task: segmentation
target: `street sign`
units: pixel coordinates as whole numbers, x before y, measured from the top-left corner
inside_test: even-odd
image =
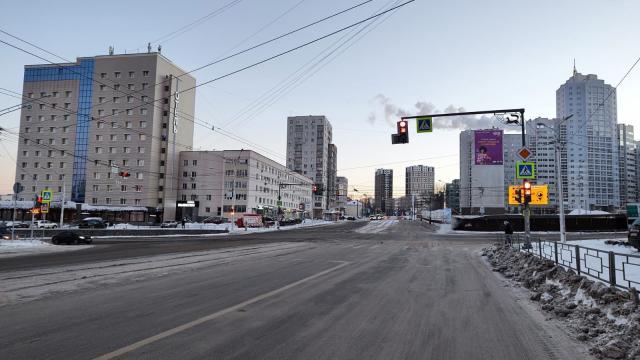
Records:
[[[548,185],[532,185],[531,188],[532,195],[530,205],[548,205]],[[508,201],[509,205],[520,205],[521,203],[517,202],[515,197],[516,193],[516,190],[522,187],[521,185],[509,185],[509,192]]]
[[[49,212],[49,203],[43,203],[41,206],[40,211],[41,209],[41,213],[45,214]]]
[[[417,128],[417,132],[419,133],[432,132],[433,130],[432,121],[432,117],[418,117],[417,119],[416,117]]]
[[[41,195],[42,199],[42,203],[46,203],[47,204],[51,202],[53,198],[53,194],[52,190],[42,190]]]
[[[534,162],[516,162],[516,178],[519,179],[535,179],[536,175],[535,170],[536,170]]]
[[[517,153],[518,155],[521,159],[526,161],[532,154],[532,152],[526,147],[522,147]]]
[[[21,183],[17,182],[13,185],[13,190],[14,194],[18,194],[22,192],[24,190],[24,186],[21,185]]]
[[[35,207],[33,208],[32,208],[31,212],[34,214],[40,214],[40,209],[39,207]]]

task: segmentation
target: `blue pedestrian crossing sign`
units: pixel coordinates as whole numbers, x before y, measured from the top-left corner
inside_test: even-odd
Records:
[[[418,117],[417,119],[416,117],[417,125],[417,132],[419,133],[432,132],[433,130],[432,117]]]
[[[41,191],[42,202],[45,203],[50,203],[53,199],[53,192],[50,190],[46,189]]]
[[[534,162],[516,162],[516,178],[519,179],[535,179],[536,177],[536,166]]]

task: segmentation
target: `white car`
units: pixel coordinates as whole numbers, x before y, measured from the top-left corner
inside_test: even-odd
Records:
[[[34,224],[36,228],[41,229],[54,229],[58,227],[59,226],[55,223],[48,220],[36,220]]]

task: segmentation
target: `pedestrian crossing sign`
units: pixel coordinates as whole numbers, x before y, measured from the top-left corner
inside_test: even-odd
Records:
[[[42,203],[49,203],[52,201],[53,197],[53,193],[51,190],[45,189],[46,190],[42,190],[41,195],[42,199]]]
[[[432,121],[432,117],[418,117],[417,119],[416,117],[417,125],[417,132],[419,133],[432,132],[433,130]]]
[[[519,179],[535,179],[536,177],[536,167],[534,162],[516,162],[516,178]]]

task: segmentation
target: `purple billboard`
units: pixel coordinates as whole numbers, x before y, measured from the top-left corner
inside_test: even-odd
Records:
[[[503,165],[503,130],[477,130],[474,132],[475,138],[475,165]]]

